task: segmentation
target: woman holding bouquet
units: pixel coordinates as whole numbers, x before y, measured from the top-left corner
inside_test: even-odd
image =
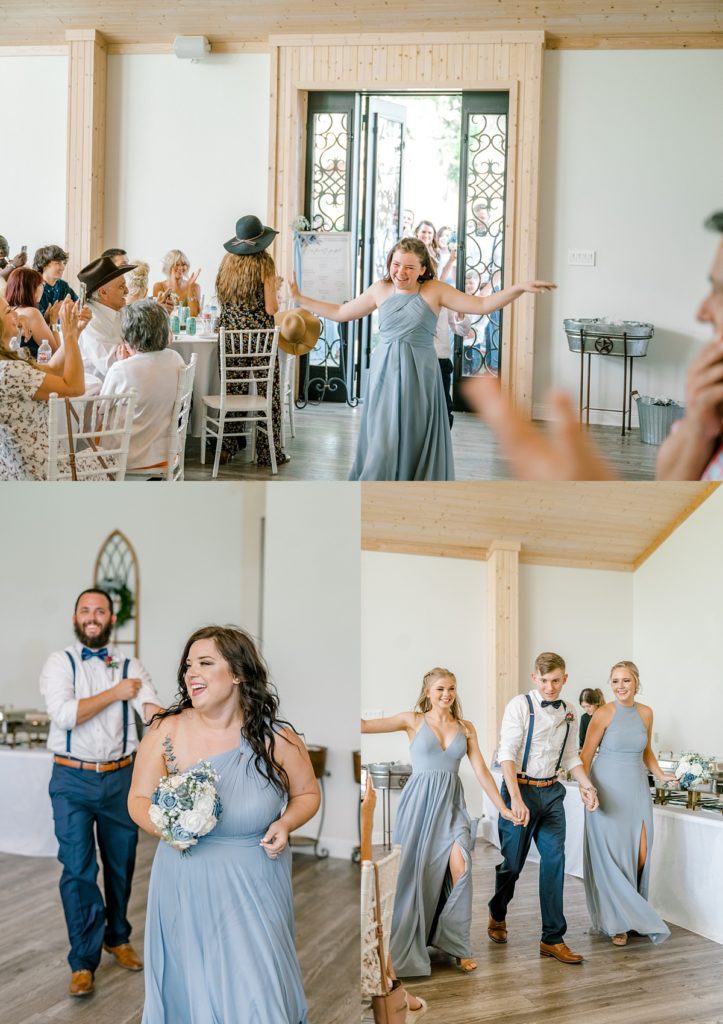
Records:
[[[159,808],[151,800],[161,777],[178,775],[180,788],[187,771],[208,765],[215,773],[221,820],[207,835],[210,809],[197,805],[197,829],[186,820],[186,829],[176,833],[178,842],[160,842],[151,872],[146,927],[146,999],[142,1024],[227,1024],[255,1024],[259,1021],[307,1024],[307,1011],[294,943],[289,833],[311,819],[319,805],[319,791],[307,751],[297,734],[278,717],[278,700],[263,661],[251,638],[239,629],[213,626],[197,630],[187,641],[178,671],[177,703],[156,716],[139,749],[129,801],[130,815],[142,829],[158,837]],[[192,832],[202,837],[185,852],[179,852]]]
[[[616,699],[596,710],[590,721],[580,756],[585,770],[597,788],[599,803],[598,813],[585,815],[584,874],[586,898],[594,930],[611,937],[613,944],[620,946],[627,944],[629,931],[647,936],[654,943],[660,943],[670,935],[669,929],[647,901],[653,830],[652,802],[647,777],[648,771],[662,783],[676,779],[663,771],[651,749],[653,714],[651,708],[634,700],[641,684],[638,669],[632,661],[619,661],[611,669],[610,682]]]

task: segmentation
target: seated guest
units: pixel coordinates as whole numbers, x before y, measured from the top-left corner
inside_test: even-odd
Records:
[[[9,259],[9,244],[7,240],[4,236],[0,235],[0,280],[6,280],[14,270],[25,265],[27,261],[27,255],[25,251],[22,251],[11,259]]]
[[[118,266],[124,265],[128,263],[126,251],[120,248],[110,248],[105,250],[101,255],[101,257],[107,257],[113,260],[114,263]]]
[[[47,310],[69,294],[73,301],[77,301],[78,296],[63,278],[63,274],[70,255],[57,245],[47,245],[37,250],[34,256],[33,268],[42,275],[44,286],[43,295],[38,304],[41,313],[47,318]]]
[[[128,293],[124,274],[135,269],[134,265],[116,265],[110,257],[100,257],[82,269],[78,275],[79,280],[87,287],[88,305],[93,314],[91,322],[83,333],[81,340],[81,352],[86,372],[103,381],[110,367],[119,357],[119,349],[123,340],[121,332],[121,311],[125,306],[125,300]]]
[[[169,290],[174,299],[174,305],[187,306],[191,316],[198,317],[200,310],[200,286],[196,283],[201,269],[186,277],[191,267],[187,256],[180,250],[175,249],[168,252],[162,260],[162,270],[166,279],[155,283],[153,287],[153,296],[156,297]]]
[[[78,315],[71,301],[67,299],[60,308],[60,321],[63,333],[63,343],[47,365],[41,366],[21,358],[9,349],[9,341],[18,331],[17,316],[4,299],[0,297],[0,480],[41,480],[47,478],[48,451],[49,444],[47,400],[53,392],[64,398],[78,396],[84,393],[83,367],[78,345]]]
[[[148,263],[140,260],[134,260],[135,270],[129,272],[126,276],[126,283],[128,287],[128,294],[126,298],[126,305],[130,305],[138,301],[147,297],[149,272],[150,268]]]
[[[176,394],[178,369],[184,365],[182,355],[168,347],[171,336],[169,318],[163,307],[153,300],[144,299],[125,307],[121,315],[121,326],[124,342],[124,350],[119,359],[110,367],[104,381],[101,394],[106,395],[122,394],[134,389],[137,393],[127,465],[130,472],[165,466],[165,445]]]
[[[7,303],[15,311],[21,336],[21,346],[27,349],[32,359],[36,358],[39,346],[43,340],[47,340],[53,351],[58,350],[60,339],[47,323],[37,305],[43,293],[44,285],[42,277],[38,272],[28,267],[20,267],[11,274],[7,282],[5,297]]]

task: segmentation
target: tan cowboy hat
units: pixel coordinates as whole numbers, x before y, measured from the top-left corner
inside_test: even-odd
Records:
[[[278,312],[275,316],[275,322],[279,330],[279,348],[291,355],[305,355],[315,347],[321,332],[321,321],[315,316],[303,308],[295,308]]]

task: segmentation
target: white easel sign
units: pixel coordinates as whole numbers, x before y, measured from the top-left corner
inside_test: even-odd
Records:
[[[334,303],[343,303],[353,296],[352,271],[352,248],[353,242],[351,232],[309,232],[294,232],[295,246],[295,268],[298,285],[302,292],[319,300]]]

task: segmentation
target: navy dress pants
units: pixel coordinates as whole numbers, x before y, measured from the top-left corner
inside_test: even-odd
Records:
[[[533,838],[540,854],[539,891],[542,922],[541,941],[550,944],[562,942],[567,927],[563,911],[563,898],[566,822],[564,808],[565,787],[557,782],[546,789],[520,784],[520,794],[530,813],[529,824],[523,828],[500,816],[498,827],[503,862],[496,867],[496,881],[495,894],[488,904],[491,916],[497,921],[505,921],[508,905],[514,894],[515,884],[525,863]],[[511,800],[505,783],[501,788],[501,797],[509,809]]]
[[[54,764],[49,790],[53,808],[55,832],[59,845],[59,859],[63,867],[60,890],[71,948],[68,960],[72,971],[84,969],[95,971],[101,959],[103,942],[112,947],[128,942],[132,930],[126,916],[135,862],[138,831],[128,814],[127,801],[132,775],[132,765],[113,772],[98,773]],[[102,861],[105,902],[97,882],[96,838]]]

